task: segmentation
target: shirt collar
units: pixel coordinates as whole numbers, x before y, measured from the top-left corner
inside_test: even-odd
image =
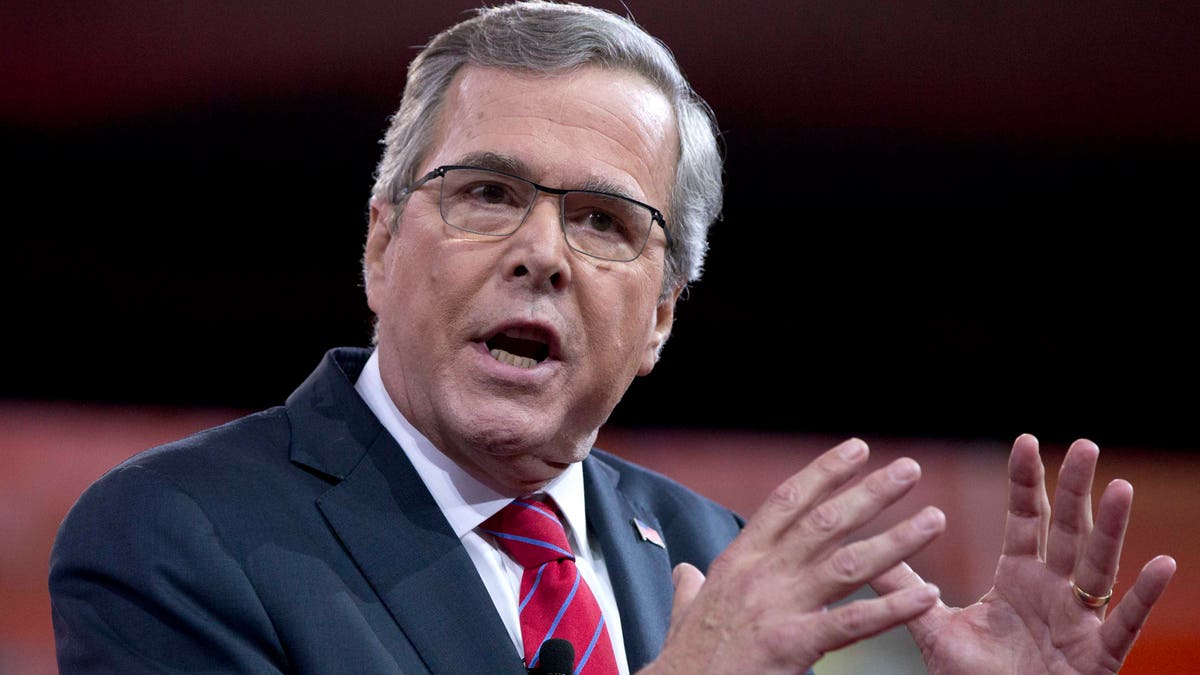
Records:
[[[383,385],[376,350],[370,356],[355,385],[356,391],[403,450],[456,534],[460,539],[508,504],[512,499],[494,490],[476,479],[437,448],[401,414]],[[584,487],[581,462],[573,463],[541,491],[553,498],[565,520],[569,536],[574,535],[573,545],[577,554],[588,549]]]

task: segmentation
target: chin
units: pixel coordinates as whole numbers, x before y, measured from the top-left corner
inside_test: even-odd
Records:
[[[502,455],[522,454],[540,446],[554,442],[554,437],[561,427],[560,417],[544,407],[526,405],[501,397],[486,397],[481,400],[471,401],[471,405],[456,414],[459,437],[472,446],[487,454]]]
[[[498,458],[529,458],[549,466],[561,466],[584,459],[590,449],[590,443],[583,443],[581,439],[566,438],[550,429],[525,427],[498,427],[477,428],[463,439],[477,454]]]
[[[477,478],[497,491],[512,497],[517,497],[538,491],[565,471],[571,464],[585,459],[590,448],[579,454],[568,453],[566,457],[560,452],[548,457],[539,448],[532,451],[510,449],[502,453],[496,452],[495,446],[484,446],[471,447],[466,454],[467,463],[462,466]]]
[[[462,456],[473,457],[479,465],[490,464],[509,479],[516,478],[547,481],[552,479],[569,465],[586,458],[596,438],[599,425],[580,428],[580,419],[557,405],[536,406],[503,397],[487,397],[480,400],[471,400],[467,406],[454,405],[443,408],[452,414],[443,420]]]
[[[597,430],[575,433],[566,428],[563,420],[550,421],[550,415],[528,415],[524,420],[510,414],[500,419],[476,419],[470,430],[461,436],[477,455],[537,464],[556,475],[569,464],[583,460],[589,453],[597,434]]]

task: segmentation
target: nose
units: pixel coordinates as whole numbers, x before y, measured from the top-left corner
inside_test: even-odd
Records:
[[[561,199],[554,195],[540,194],[522,225],[509,237],[504,263],[505,276],[507,280],[525,282],[538,291],[561,291],[569,285],[571,278],[570,256],[571,252],[565,240],[560,218]]]

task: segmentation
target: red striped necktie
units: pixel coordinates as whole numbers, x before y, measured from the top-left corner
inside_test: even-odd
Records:
[[[563,527],[551,504],[519,498],[483,523],[481,529],[495,537],[502,548],[524,567],[520,592],[519,612],[526,666],[536,668],[538,654],[543,641],[552,638],[566,639],[572,643],[576,656],[575,675],[615,675],[618,671],[610,637],[598,604],[575,564]]]

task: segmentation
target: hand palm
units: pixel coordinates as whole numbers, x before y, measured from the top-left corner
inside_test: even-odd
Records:
[[[1097,630],[1102,623],[1096,613],[1079,605],[1066,582],[1047,568],[1044,562],[1034,557],[1005,555],[1000,558],[993,588],[979,601],[960,610],[940,605],[925,617],[928,625],[919,644],[930,673],[969,673],[976,675],[991,673],[1078,672],[1115,673],[1121,663],[1105,656]]]
[[[976,603],[960,610],[940,604],[907,624],[931,673],[1113,673],[1118,671],[1149,612],[1175,570],[1174,560],[1162,555],[1144,566],[1134,585],[1106,620],[1104,608],[1092,609],[1075,600],[1072,583],[1092,593],[1103,593],[1113,586],[1132,499],[1132,488],[1124,481],[1113,481],[1102,494],[1093,528],[1090,495],[1098,449],[1086,440],[1072,444],[1060,473],[1052,518],[1036,438],[1022,435],[1014,445],[1009,467],[1010,495],[1003,550],[991,590]],[[903,563],[872,582],[878,592],[885,593],[925,583]]]

